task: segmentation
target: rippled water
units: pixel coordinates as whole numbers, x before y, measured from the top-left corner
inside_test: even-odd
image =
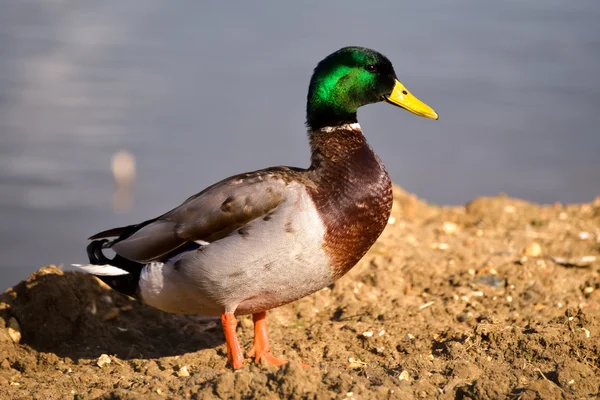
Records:
[[[362,127],[396,182],[432,202],[458,204],[475,196],[502,193],[542,202],[590,200],[600,193],[600,126],[597,115],[600,108],[600,1],[530,0],[497,2],[463,1],[394,2],[383,6],[364,1],[239,4],[147,1],[0,1],[0,251],[0,291],[44,264],[85,261],[85,237],[102,229],[143,220],[163,212],[212,182],[239,172],[277,164],[307,166],[309,153],[303,124],[306,90],[312,68],[327,54],[347,44],[377,48],[393,61],[401,81],[440,113],[440,121],[424,120],[384,104],[366,107],[358,114]],[[125,214],[112,211],[113,183],[109,165],[111,156],[122,148],[134,153],[138,168],[133,209]]]

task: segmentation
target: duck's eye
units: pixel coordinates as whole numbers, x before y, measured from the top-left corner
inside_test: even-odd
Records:
[[[372,73],[376,72],[376,68],[377,69],[375,65],[371,64],[369,66],[368,64],[365,68],[367,71]]]

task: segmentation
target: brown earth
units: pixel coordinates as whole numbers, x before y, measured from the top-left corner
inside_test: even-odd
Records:
[[[590,204],[541,206],[506,197],[480,198],[463,207],[440,207],[428,205],[396,188],[393,218],[378,242],[351,272],[330,287],[293,304],[271,311],[268,317],[273,353],[292,361],[282,368],[249,365],[235,372],[227,368],[222,330],[214,319],[164,314],[105,288],[92,276],[45,267],[0,297],[0,399],[51,399],[276,398],[318,398],[365,399],[385,398],[496,399],[569,399],[598,398],[600,387],[600,197]],[[247,349],[252,340],[251,319],[243,316],[237,332]],[[106,354],[111,362],[98,367],[102,355]],[[300,368],[299,360],[312,365],[307,369]]]

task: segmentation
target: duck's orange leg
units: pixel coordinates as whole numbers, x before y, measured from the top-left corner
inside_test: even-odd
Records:
[[[237,321],[233,313],[225,312],[227,313],[222,314],[221,319],[226,341],[227,349],[227,356],[228,362],[232,367],[234,369],[238,369],[243,366],[244,358],[236,332]]]
[[[268,333],[266,323],[266,312],[262,312],[253,314],[254,328],[254,343],[248,352],[249,357],[255,356],[255,363],[259,363],[261,357],[273,365],[278,366],[285,364],[287,361],[279,359],[270,354],[269,349]]]

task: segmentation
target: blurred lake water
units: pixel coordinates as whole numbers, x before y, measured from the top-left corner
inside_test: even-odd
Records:
[[[66,1],[0,0],[0,272],[0,291],[5,289],[44,264],[86,262],[86,238],[99,230],[146,220],[166,211],[209,184],[233,174],[274,165],[308,166],[309,152],[304,125],[305,96],[312,69],[321,58],[345,45],[359,45],[377,49],[392,59],[401,82],[440,114],[440,121],[425,120],[383,103],[362,108],[358,118],[369,140],[382,159],[396,183],[432,202],[459,205],[476,196],[503,193],[539,202],[587,202],[600,194],[600,0],[530,0],[491,2],[472,0],[413,2],[264,2],[240,3],[185,1]],[[113,211],[112,155],[123,149],[135,155],[137,173],[130,212]]]

